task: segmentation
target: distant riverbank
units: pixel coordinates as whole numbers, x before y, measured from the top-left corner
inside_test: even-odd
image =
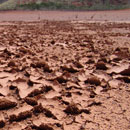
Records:
[[[6,2],[0,2],[0,10],[32,10],[53,10],[75,11],[93,11],[110,10],[114,10],[129,9],[130,7],[130,2],[129,2],[126,0],[127,2],[123,1],[125,2],[114,0],[110,0],[103,2],[104,0],[91,1],[83,0],[79,1],[73,0],[62,0],[64,1],[58,0],[48,0],[43,2],[43,0],[41,3],[41,0],[1,0]],[[114,3],[110,1],[115,1]]]
[[[75,20],[92,21],[110,21],[115,22],[119,21],[124,22],[130,22],[130,9],[128,9],[126,10],[107,11],[0,11],[0,21],[33,21],[50,20],[62,21]]]

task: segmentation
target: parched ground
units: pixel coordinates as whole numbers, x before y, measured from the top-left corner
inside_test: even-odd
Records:
[[[60,21],[77,20],[77,21],[81,20],[90,21],[101,21],[118,22],[116,21],[123,22],[130,22],[130,9],[124,9],[126,10],[121,10],[103,11],[36,11],[38,10],[34,11],[0,11],[0,21],[39,21],[43,20]]]
[[[130,128],[130,23],[120,23],[102,22],[96,23],[80,21],[44,21],[46,20],[38,22],[6,22],[0,23],[0,129],[3,130],[129,130]]]

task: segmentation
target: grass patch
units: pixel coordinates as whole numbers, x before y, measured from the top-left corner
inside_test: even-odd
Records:
[[[12,10],[16,9],[17,1],[18,0],[9,0],[1,4],[0,5],[0,10]]]
[[[23,9],[36,10],[45,10],[43,9],[52,10],[65,10],[74,9],[76,8],[72,5],[69,5],[69,6],[65,4],[61,3],[51,2],[43,2],[41,3],[32,3],[21,5],[17,8],[19,8]]]
[[[119,5],[105,4],[104,5],[100,4],[96,4],[92,6],[88,9],[91,10],[96,10],[94,11],[103,10],[118,10],[130,8],[130,4],[126,5],[120,5],[119,3]]]
[[[119,5],[112,5],[108,3],[104,4],[100,3],[96,3],[91,6],[86,5],[80,6],[78,6],[74,5],[61,2],[55,1],[56,2],[47,1],[49,2],[36,3],[32,3],[20,5],[17,5],[17,0],[9,0],[1,4],[0,5],[0,10],[17,10],[15,9],[20,10],[64,10],[79,11],[90,11],[95,10],[93,11],[102,10],[114,10],[125,9],[130,8],[130,3],[125,5],[117,4]]]
[[[17,9],[32,10],[70,10],[74,11],[76,10],[83,11],[87,10],[89,11],[96,10],[94,11],[101,10],[116,10],[130,8],[130,4],[124,5],[116,5],[104,4],[104,5],[100,3],[99,4],[95,4],[90,7],[88,5],[80,6],[71,5],[71,4],[69,5],[64,3],[58,2],[43,2],[41,3],[34,3],[24,4],[17,7]]]

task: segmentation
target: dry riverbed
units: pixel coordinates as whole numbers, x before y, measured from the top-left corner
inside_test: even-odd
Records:
[[[34,22],[20,22],[15,19],[11,22],[1,22],[0,25],[0,129],[3,130],[129,130],[130,128],[130,30],[130,23],[103,22],[86,22],[85,20],[81,21],[49,21],[45,20]]]

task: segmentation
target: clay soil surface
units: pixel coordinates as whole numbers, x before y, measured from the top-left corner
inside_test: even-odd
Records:
[[[110,11],[79,11],[81,12],[75,11],[1,11],[0,14],[0,21],[32,21],[49,20],[64,21],[73,20],[77,20],[94,21],[110,21],[115,22],[119,21],[126,22],[130,22],[130,9],[125,9],[127,10]]]
[[[42,20],[44,21],[30,22],[22,22],[18,21],[8,22],[1,22],[0,25],[0,129],[3,130],[129,130],[130,128],[130,23],[102,22],[73,21],[52,21]]]

